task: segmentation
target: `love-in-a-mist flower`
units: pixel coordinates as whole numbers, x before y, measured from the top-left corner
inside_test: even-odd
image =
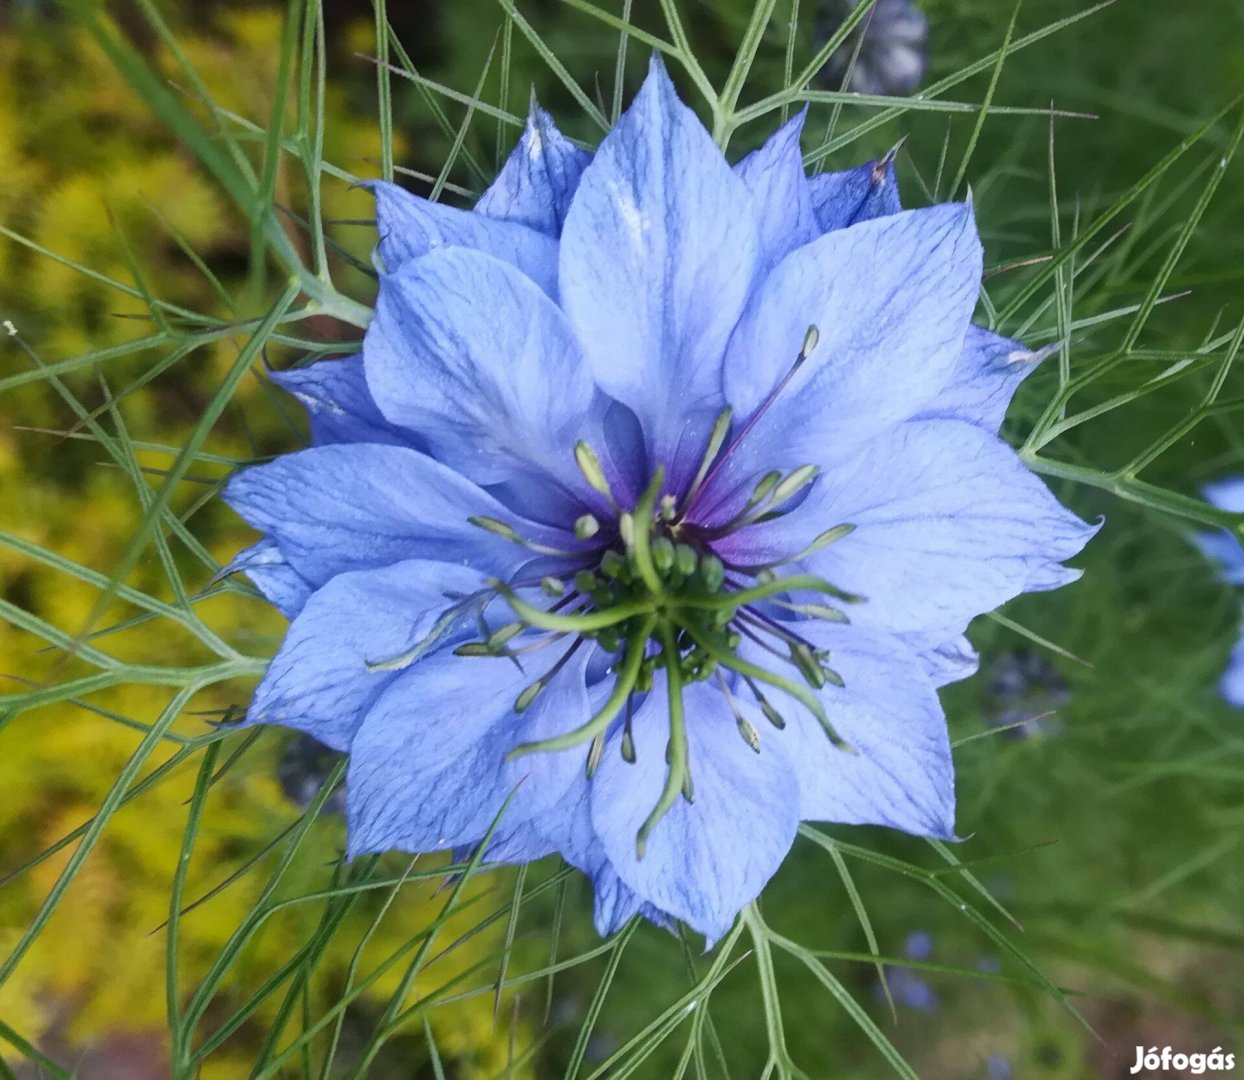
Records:
[[[972,325],[982,255],[969,204],[901,211],[890,160],[808,179],[800,162],[798,117],[732,169],[656,61],[636,100],[590,158],[537,111],[497,180],[470,213],[428,202],[390,184],[376,183],[381,291],[361,355],[276,375],[310,410],[314,447],[238,473],[227,500],[266,537],[235,562],[293,622],[252,703],[247,722],[285,724],[348,753],[349,853],[477,847],[500,814],[486,858],[521,862],[558,851],[594,881],[598,928],[608,933],[636,912],[719,936],[783,862],[801,819],[880,824],[928,836],[953,836],[953,766],[936,686],[972,671],[976,660],[961,633],[971,618],[1026,590],[1053,589],[1077,576],[1061,565],[1094,531],[1067,512],[996,434],[1004,408],[1035,354]]]
[[[1223,529],[1198,534],[1195,539],[1203,552],[1218,565],[1224,580],[1231,585],[1244,586],[1244,547],[1234,533]],[[1222,697],[1230,704],[1244,709],[1244,627],[1233,649],[1219,685]],[[1204,486],[1203,493],[1207,501],[1221,509],[1234,513],[1244,513],[1244,476],[1238,476]]]

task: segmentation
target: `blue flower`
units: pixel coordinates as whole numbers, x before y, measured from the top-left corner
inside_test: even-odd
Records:
[[[936,1011],[940,1004],[939,996],[922,975],[910,967],[885,965],[885,983],[879,980],[876,989],[877,1000],[884,1000],[888,986],[890,999],[896,1004],[915,1011],[930,1012]],[[928,931],[918,930],[909,934],[904,943],[904,952],[909,959],[917,961],[927,961],[933,956],[934,946],[932,935]]]
[[[1219,566],[1224,581],[1235,586],[1244,585],[1244,547],[1233,533],[1223,530],[1198,534],[1195,539],[1202,552]],[[1234,707],[1244,708],[1244,630],[1231,653],[1227,667],[1220,682],[1220,691],[1223,698]],[[1244,475],[1204,486],[1203,493],[1208,501],[1221,509],[1235,513],[1244,513]]]
[[[1008,1058],[1003,1053],[992,1053],[987,1060],[987,1070],[990,1080],[1013,1080],[1014,1071]]]
[[[348,754],[349,853],[475,849],[501,814],[486,857],[520,862],[559,852],[595,882],[597,927],[607,934],[637,913],[719,936],[780,866],[802,820],[879,824],[940,838],[953,836],[953,764],[936,688],[975,670],[966,623],[1021,592],[1054,588],[1078,576],[1061,565],[1094,531],[1067,512],[996,434],[1009,398],[1038,356],[971,324],[982,267],[970,205],[901,210],[890,160],[806,179],[799,152],[800,116],[732,169],[657,62],[633,104],[590,159],[535,110],[513,155],[474,211],[453,209],[376,182],[381,290],[361,355],[276,376],[309,410],[314,446],[236,474],[226,498],[265,537],[235,562],[293,622],[249,709],[247,722],[284,724]]]

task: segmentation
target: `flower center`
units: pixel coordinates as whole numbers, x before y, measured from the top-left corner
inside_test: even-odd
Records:
[[[650,832],[680,796],[694,800],[683,703],[684,688],[698,681],[716,682],[743,738],[756,753],[761,751],[761,737],[740,708],[735,694],[748,694],[768,721],[780,730],[787,721],[767,696],[777,690],[813,715],[834,745],[849,750],[835,732],[817,693],[827,685],[843,685],[827,653],[800,633],[810,619],[846,622],[844,610],[823,600],[799,600],[811,593],[845,604],[860,601],[813,574],[778,572],[849,534],[854,526],[843,524],[826,530],[801,552],[764,566],[744,566],[720,557],[714,546],[739,531],[786,515],[819,474],[814,465],[763,474],[740,509],[726,522],[705,526],[692,518],[699,497],[791,378],[816,343],[816,328],[810,328],[796,363],[727,446],[732,414],[726,408],[715,422],[698,473],[682,496],[664,492],[665,472],[659,465],[632,509],[620,507],[594,450],[582,441],[575,448],[576,461],[588,484],[604,497],[614,513],[606,522],[587,512],[573,524],[577,538],[598,544],[578,551],[559,551],[531,543],[502,521],[474,517],[471,522],[552,559],[557,569],[541,578],[516,583],[494,580],[480,610],[499,597],[508,603],[517,619],[455,649],[459,655],[521,657],[550,646],[561,647],[561,656],[518,695],[514,707],[519,714],[531,707],[574,654],[588,642],[614,657],[612,690],[601,709],[583,724],[556,737],[517,746],[510,756],[585,747],[588,777],[595,773],[609,732],[621,722],[621,756],[635,761],[631,722],[636,701],[653,690],[658,673],[663,673],[668,695],[669,734],[666,781],[661,796],[636,837],[640,857]],[[550,604],[533,597],[536,584]]]

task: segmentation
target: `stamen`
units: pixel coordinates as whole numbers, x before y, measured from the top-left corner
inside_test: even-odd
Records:
[[[583,643],[585,639],[579,637],[571,646],[549,669],[545,674],[524,689],[515,700],[514,711],[520,714],[526,711],[562,669]]]
[[[735,718],[739,733],[747,744],[754,752],[759,753],[761,749],[759,735],[755,728],[742,714],[726,680],[718,669],[717,678],[721,689]]]
[[[588,540],[599,532],[600,524],[596,517],[589,512],[577,518],[574,524],[574,533],[579,540]]]
[[[539,544],[524,538],[510,526],[494,518],[479,515],[468,517],[468,521],[473,525],[534,552],[548,555],[570,557],[580,557],[585,553],[581,552],[554,548]]]
[[[490,590],[469,595],[445,611],[426,635],[406,651],[393,657],[380,660],[363,660],[367,672],[393,671],[402,670],[412,665],[434,648],[446,634],[454,628],[471,605],[479,605],[482,611],[491,602],[492,594]]]
[[[776,506],[783,504],[816,478],[820,471],[817,465],[808,464],[793,471],[774,489],[772,502]]]
[[[730,592],[700,597],[680,597],[677,603],[681,606],[697,609],[721,609],[733,611],[748,605],[791,591],[814,591],[841,598],[841,591],[824,579],[811,575],[792,575],[782,578],[777,578],[752,587]],[[720,561],[714,556],[707,556],[704,561],[714,560],[720,567]],[[716,580],[715,570],[712,576]],[[722,573],[724,583],[724,567]]]
[[[782,478],[781,471],[774,470],[765,474],[756,485],[745,506],[749,510],[765,501],[775,489]]]
[[[827,605],[815,603],[797,603],[774,598],[772,602],[777,606],[808,617],[841,624],[848,624],[850,620],[846,613],[837,608]]]
[[[855,752],[836,732],[819,700],[804,686],[752,664],[722,649],[700,635],[692,626],[684,624],[683,628],[692,638],[724,667],[782,690],[805,706],[816,717],[834,747],[850,752]]]
[[[748,420],[742,430],[712,465],[702,483],[696,485],[696,494],[714,478],[732,455],[744,441],[791,381],[819,342],[819,329],[814,325],[810,325],[806,332],[799,352],[793,364]],[[690,497],[684,516],[694,508],[695,500]]]
[[[820,690],[826,685],[827,677],[812,651],[802,644],[792,644],[790,648],[790,656],[792,661],[807,682],[815,689]]]
[[[728,405],[716,418],[704,455],[696,475],[689,489],[685,500],[688,507],[693,506],[701,486],[706,479],[713,464],[722,447],[732,420],[732,410]]]
[[[805,548],[794,554],[761,566],[749,566],[738,564],[732,564],[732,568],[759,578],[766,573],[771,573],[775,568],[796,563],[816,553],[853,532],[856,527],[852,524],[842,524],[826,531],[818,536]],[[848,603],[862,603],[866,598],[855,594],[851,594],[831,586],[831,594]]]
[[[519,745],[507,755],[508,761],[532,752],[569,749],[603,734],[625,704],[635,687],[645,656],[647,644],[657,620],[656,615],[648,615],[635,633],[629,638],[625,657],[611,694],[599,712],[586,723],[571,731],[548,739]]]
[[[577,464],[589,485],[600,494],[604,496],[616,510],[617,504],[596,453],[587,442],[581,440],[576,443],[574,452]]]
[[[588,780],[592,779],[598,767],[603,750],[604,740],[604,734],[602,733],[595,736],[592,741],[590,746],[586,763],[586,772]]]
[[[636,757],[633,735],[633,695],[627,698],[626,707],[626,714],[620,748],[620,754],[624,761],[631,764],[635,763]]]
[[[521,622],[513,622],[503,626],[488,636],[486,643],[491,649],[499,649],[523,631],[525,625]]]

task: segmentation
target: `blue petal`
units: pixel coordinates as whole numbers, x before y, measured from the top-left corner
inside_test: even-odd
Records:
[[[1223,529],[1212,532],[1203,532],[1195,534],[1192,538],[1203,554],[1218,565],[1223,581],[1233,585],[1244,585],[1244,547],[1236,536],[1227,530]]]
[[[562,135],[547,112],[533,104],[524,133],[494,182],[476,204],[475,211],[493,218],[516,222],[553,237],[560,235],[567,212],[583,171],[591,159],[591,155],[577,147]]]
[[[811,324],[819,329],[817,344],[741,445],[703,503],[706,507],[740,489],[747,495],[758,472],[839,461],[863,441],[923,408],[946,382],[957,360],[979,289],[982,253],[968,206],[945,204],[873,221],[824,236],[787,256],[755,293],[727,349],[724,374],[725,394],[740,421],[757,413],[793,367]]]
[[[515,266],[552,296],[557,292],[558,248],[556,239],[524,225],[428,201],[394,184],[381,181],[367,182],[376,199],[380,257],[385,273],[395,273],[405,263],[440,247],[459,246],[483,251]]]
[[[1021,383],[1057,346],[1034,352],[1019,343],[974,325],[968,328],[963,347],[946,383],[933,401],[922,412],[922,416],[959,419],[974,423],[996,433],[1000,427],[1013,396]]]
[[[800,138],[806,116],[806,108],[783,126],[759,150],[747,155],[734,169],[752,195],[760,233],[761,261],[767,269],[774,266],[791,251],[811,241],[822,232],[813,209],[811,194],[801,155]]]
[[[864,221],[895,214],[902,211],[892,153],[877,161],[847,170],[815,175],[808,180],[814,212],[822,232],[840,230]]]
[[[388,419],[422,433],[437,458],[483,485],[501,483],[540,470],[591,496],[574,461],[575,440],[591,436],[593,413],[599,430],[599,396],[569,324],[560,310],[537,286],[511,266],[480,252],[455,247],[435,252],[382,279],[376,314],[366,336],[364,350],[368,384]]]
[[[1213,505],[1223,510],[1233,513],[1244,513],[1244,474],[1205,485],[1202,490],[1205,498]]]
[[[587,826],[589,840],[585,843],[565,848],[552,840],[547,832],[551,825],[564,837],[565,807],[559,806],[555,813],[517,824],[507,824],[509,814],[502,821],[488,846],[485,858],[488,863],[526,863],[560,850],[569,863],[583,872],[594,885],[594,926],[602,937],[612,936],[638,914],[664,929],[675,930],[674,922],[668,915],[647,903],[621,880],[606,857],[599,841],[591,831],[584,783],[582,810],[577,812]],[[469,847],[455,854],[455,859],[469,857],[473,850]]]
[[[959,635],[932,648],[920,648],[918,656],[926,676],[933,686],[939,687],[969,678],[978,672],[980,664],[980,655],[965,635]]]
[[[695,789],[694,804],[680,798],[650,834],[643,859],[636,857],[636,834],[658,800],[666,776],[665,749],[668,736],[668,709],[664,679],[658,678],[653,690],[634,715],[633,730],[637,759],[632,765],[621,758],[619,732],[606,742],[597,774],[591,784],[591,818],[611,864],[625,884],[657,908],[685,922],[711,939],[726,933],[740,909],[756,897],[783,860],[793,841],[798,823],[799,791],[792,765],[777,740],[768,740],[758,755],[743,741],[726,701],[716,689],[696,682],[684,690],[690,767]],[[754,716],[757,729],[766,726],[758,711],[740,703]]]
[[[462,607],[453,619],[454,599],[486,587],[482,575],[454,564],[413,560],[374,570],[348,572],[335,577],[313,595],[292,623],[253,698],[246,723],[274,723],[305,732],[335,750],[346,751],[368,708],[396,676],[393,670],[369,670],[369,664],[399,657],[422,644],[429,651],[458,642],[475,627],[476,610]]]
[[[300,368],[268,372],[271,379],[298,399],[308,414],[313,445],[366,442],[421,447],[414,433],[390,424],[380,412],[368,388],[364,373],[363,355],[337,360],[325,360]]]
[[[606,138],[585,172],[568,215],[561,245],[560,284],[562,300],[600,387],[633,410],[642,422],[652,456],[679,470],[679,443],[688,438],[689,471],[694,471],[704,444],[696,415],[708,413],[708,425],[721,407],[720,370],[722,351],[752,283],[757,261],[757,231],[750,197],[694,114],[680,103],[662,65],[654,57],[651,71],[633,104]]]
[[[1233,648],[1227,667],[1220,682],[1220,691],[1223,698],[1231,705],[1237,708],[1244,708],[1244,634]]]
[[[853,532],[803,561],[808,570],[865,599],[850,609],[852,623],[900,633],[939,631],[948,637],[963,629],[971,619],[1034,587],[1051,587],[1062,575],[1043,583],[1060,562],[1078,553],[1097,530],[1068,512],[1008,446],[987,431],[960,421],[920,420],[897,426],[864,446],[852,459],[827,471],[803,503],[789,518],[740,531],[725,553],[731,561],[758,564],[798,552],[817,535],[839,524],[854,524]]]
[[[222,572],[222,576],[240,572],[244,573],[269,602],[273,604],[282,614],[291,619],[301,610],[313,591],[313,586],[291,567],[275,542],[267,537],[240,552]]]
[[[576,544],[573,535],[525,522],[468,480],[425,455],[406,448],[373,444],[336,445],[307,449],[234,474],[223,497],[248,523],[273,538],[291,567],[315,588],[344,571],[378,567],[414,557],[456,563],[503,576],[532,557],[528,551],[468,522],[469,516],[478,515],[506,521],[527,538],[560,549]]]
[[[780,743],[797,768],[801,819],[883,825],[921,836],[954,837],[954,792],[953,767],[945,718],[939,701],[918,657],[897,638],[856,627],[801,622],[790,624],[819,647],[831,650],[829,665],[843,677],[845,687],[826,686],[818,695],[836,732],[853,750],[836,749],[815,717],[782,691],[765,692],[788,724],[781,733],[768,728],[761,736],[761,755],[767,754],[770,743]],[[753,655],[754,661],[765,665],[767,654]]]
[[[502,822],[508,827],[546,815],[565,813],[565,793],[583,769],[583,752],[535,753],[507,761],[507,754],[522,742],[548,738],[591,714],[584,673],[588,650],[579,651],[521,717],[513,711],[516,697],[533,678],[508,660],[434,654],[399,675],[373,705],[351,744],[347,804],[350,855],[395,849],[418,853],[480,842],[513,791]]]

